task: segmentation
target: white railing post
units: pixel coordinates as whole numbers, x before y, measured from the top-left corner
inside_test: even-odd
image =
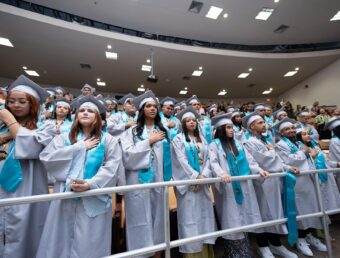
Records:
[[[325,237],[328,255],[328,258],[333,258],[333,255],[331,241],[329,232],[329,228],[327,222],[328,215],[326,214],[322,197],[320,186],[319,174],[315,172],[314,176],[316,188],[318,202],[320,211],[323,213],[322,220]]]
[[[165,242],[166,246],[165,253],[165,258],[169,258],[171,257],[170,250],[170,227],[169,208],[169,188],[170,187],[166,186],[164,188],[164,226]]]

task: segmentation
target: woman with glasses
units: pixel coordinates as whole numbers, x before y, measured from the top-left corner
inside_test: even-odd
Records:
[[[22,75],[9,86],[8,93],[6,100],[5,108],[0,110],[0,119],[4,125],[1,130],[0,165],[0,199],[29,196],[48,193],[47,176],[46,172],[39,160],[39,155],[45,145],[51,141],[52,137],[46,131],[37,129],[37,124],[40,104],[42,104],[49,95],[45,90],[25,76]],[[41,202],[33,204],[17,205],[0,207],[0,257],[14,257],[18,258],[35,257],[46,217],[48,206],[48,202]]]

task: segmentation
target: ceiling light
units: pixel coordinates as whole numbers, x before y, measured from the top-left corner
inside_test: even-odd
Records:
[[[106,54],[106,58],[109,59],[117,60],[118,58],[118,53],[112,52],[110,52],[106,51],[105,54]]]
[[[200,75],[204,72],[201,70],[194,70],[192,74],[192,76],[202,76]]]
[[[113,47],[111,45],[107,45],[107,48],[110,49]]]
[[[218,95],[223,96],[227,94],[226,90],[223,90],[219,92]]]
[[[21,67],[25,70],[28,68],[25,66]]]
[[[149,63],[150,63],[150,59],[147,59],[146,62]]]
[[[213,19],[217,19],[219,15],[220,15],[223,10],[223,9],[218,7],[212,6],[211,6],[207,14],[206,15],[207,18]]]
[[[204,68],[201,66],[200,65],[199,70],[202,70]]]
[[[145,88],[144,87],[140,87],[136,90],[140,92],[145,92]]]
[[[340,11],[339,11],[329,20],[332,21],[340,20]]]
[[[139,86],[142,88],[144,88],[144,85]]]
[[[97,84],[99,86],[106,86],[106,84],[107,83],[103,82],[98,81]]]
[[[295,71],[298,71],[299,69],[299,67],[297,67],[296,66]]]
[[[142,66],[141,70],[144,71],[150,72],[152,67],[148,65],[142,65]]]
[[[228,13],[225,13],[223,16],[223,18],[227,18],[228,17]]]
[[[270,94],[272,92],[269,90],[265,90],[267,91],[263,91],[262,94],[265,95]]]
[[[289,77],[293,76],[298,72],[296,71],[291,71],[287,72],[284,76],[285,77]]]
[[[0,38],[0,45],[11,47],[14,47],[12,43],[11,43],[9,39],[1,37]]]
[[[189,88],[187,87],[183,88],[186,90]]]
[[[274,3],[277,3],[281,0],[274,0]]]
[[[97,78],[98,83],[100,80],[100,78]]]
[[[182,90],[178,93],[182,95],[183,95],[187,94],[187,90]]]
[[[26,73],[31,76],[40,76],[36,71],[32,70],[25,70]]]
[[[251,68],[248,69],[249,73],[250,72],[254,70]]]
[[[249,73],[242,73],[238,75],[238,78],[245,78],[249,76]]]
[[[269,8],[263,8],[258,14],[255,18],[255,19],[262,20],[266,20],[270,17],[274,10],[275,9]]]
[[[268,89],[271,91],[274,89],[272,88]]]

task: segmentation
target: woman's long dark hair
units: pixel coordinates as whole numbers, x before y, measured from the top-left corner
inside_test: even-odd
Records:
[[[231,138],[227,136],[226,131],[226,125],[222,125],[218,127],[217,126],[214,136],[215,139],[219,139],[221,142],[222,147],[227,155],[231,150],[233,152],[235,156],[238,156],[239,152],[238,152],[234,138],[232,136]]]
[[[333,129],[333,132],[336,137],[340,138],[340,125],[336,127]]]
[[[186,119],[183,119],[181,123],[182,125],[182,129],[185,136],[185,138],[186,142],[190,142],[190,138],[188,134],[188,130],[186,126],[186,121],[187,123],[188,118],[184,118]],[[194,131],[194,136],[196,137],[197,141],[198,142],[202,142],[200,136],[198,126],[198,122],[196,121],[197,126],[196,127]]]
[[[233,118],[232,116],[232,119],[231,119],[234,125],[240,129],[241,131],[242,127],[242,122],[238,123],[236,121],[236,114]]]
[[[304,142],[302,138],[302,132],[300,132],[296,134],[296,140],[301,142],[307,146],[310,147],[312,147],[311,141],[309,142]]]
[[[146,103],[139,109],[139,112],[137,120],[137,125],[135,129],[135,135],[139,138],[141,138],[143,131],[145,123],[145,119],[144,110]],[[154,119],[154,125],[158,127],[159,129],[165,133],[165,136],[168,141],[170,141],[168,137],[167,131],[164,127],[161,122],[161,118],[159,114],[159,110],[157,106],[157,113],[155,118]]]

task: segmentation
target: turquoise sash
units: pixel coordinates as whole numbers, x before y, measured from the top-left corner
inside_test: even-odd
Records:
[[[20,163],[20,161],[14,158],[15,144],[14,140],[10,144],[9,151],[6,159],[1,169],[0,176],[0,186],[5,190],[8,192],[15,192],[21,183],[23,179],[22,171]],[[2,134],[8,132],[8,128],[4,129],[0,132],[0,134]]]
[[[178,133],[177,123],[177,119],[173,116],[170,116],[169,120],[172,122],[173,122],[177,125],[176,126],[172,128],[168,128],[167,124],[167,120],[163,113],[164,112],[160,112],[159,114],[161,118],[161,121],[163,125],[167,130],[169,134],[170,138],[170,140],[174,140],[173,139]]]
[[[314,164],[316,169],[327,169],[325,156],[317,146],[316,142],[313,140],[311,140],[311,144],[313,149],[318,149],[319,151],[317,155],[314,160]],[[318,173],[318,176],[321,183],[323,183],[327,182],[328,178],[328,174],[326,173]],[[305,144],[299,141],[299,145],[303,147]]]
[[[211,124],[207,117],[203,116],[203,120],[205,131],[205,137],[208,144],[210,144],[212,140],[211,137],[212,130],[211,129]]]
[[[120,112],[123,122],[126,123],[130,121],[132,117],[131,117],[126,114],[127,113],[123,111],[121,112]],[[136,123],[137,120],[137,117],[136,115],[133,119]]]
[[[65,119],[64,123],[62,124],[60,128],[60,132],[61,134],[65,133],[69,133],[71,129],[73,122],[68,119]]]
[[[299,151],[298,147],[287,138],[286,137],[282,137],[282,140],[289,146],[291,153],[297,153]]]
[[[72,162],[71,168],[68,174],[66,182],[66,190],[71,190],[70,184],[73,179],[79,178],[90,179],[95,176],[102,165],[104,160],[105,146],[105,140],[107,134],[103,133],[101,141],[98,146],[87,151],[86,156],[77,156]],[[84,207],[86,214],[90,217],[94,217],[105,212],[109,209],[111,201],[111,197],[108,195],[100,195],[98,196],[84,197],[80,199],[82,199]],[[77,142],[82,141],[82,133],[79,133],[77,137]],[[66,147],[71,145],[69,138],[66,142]],[[81,174],[84,170],[83,178]],[[77,197],[76,200],[80,200]]]
[[[237,176],[250,175],[251,171],[244,151],[241,145],[235,140],[235,142],[237,149],[239,153],[238,156],[234,156],[231,152],[227,155],[222,147],[222,145],[219,139],[214,139],[213,142],[215,142],[220,150],[222,151],[226,158],[229,168],[231,177],[232,176]],[[241,186],[241,182],[239,181],[233,181],[232,184],[234,194],[236,202],[240,205],[243,203],[244,198]]]
[[[163,177],[164,181],[170,181],[172,177],[172,166],[171,157],[170,144],[166,138],[162,140],[163,148]],[[146,183],[150,183],[153,181],[154,177],[154,173],[152,151],[151,151],[149,156],[150,164],[148,169],[143,169],[138,171],[139,180],[142,184]],[[147,132],[146,126],[144,126],[143,132],[140,140],[144,140],[149,139]]]
[[[200,169],[199,158],[196,146],[195,145],[190,138],[190,142],[188,142],[186,141],[184,133],[182,133],[182,140],[184,144],[186,151],[187,156],[189,164],[192,168],[200,174]]]
[[[282,198],[283,202],[284,214],[287,219],[288,235],[288,243],[292,246],[295,244],[298,238],[298,231],[296,217],[295,195],[295,193],[294,189],[296,184],[296,180],[295,176],[292,172],[288,171],[283,179]]]

